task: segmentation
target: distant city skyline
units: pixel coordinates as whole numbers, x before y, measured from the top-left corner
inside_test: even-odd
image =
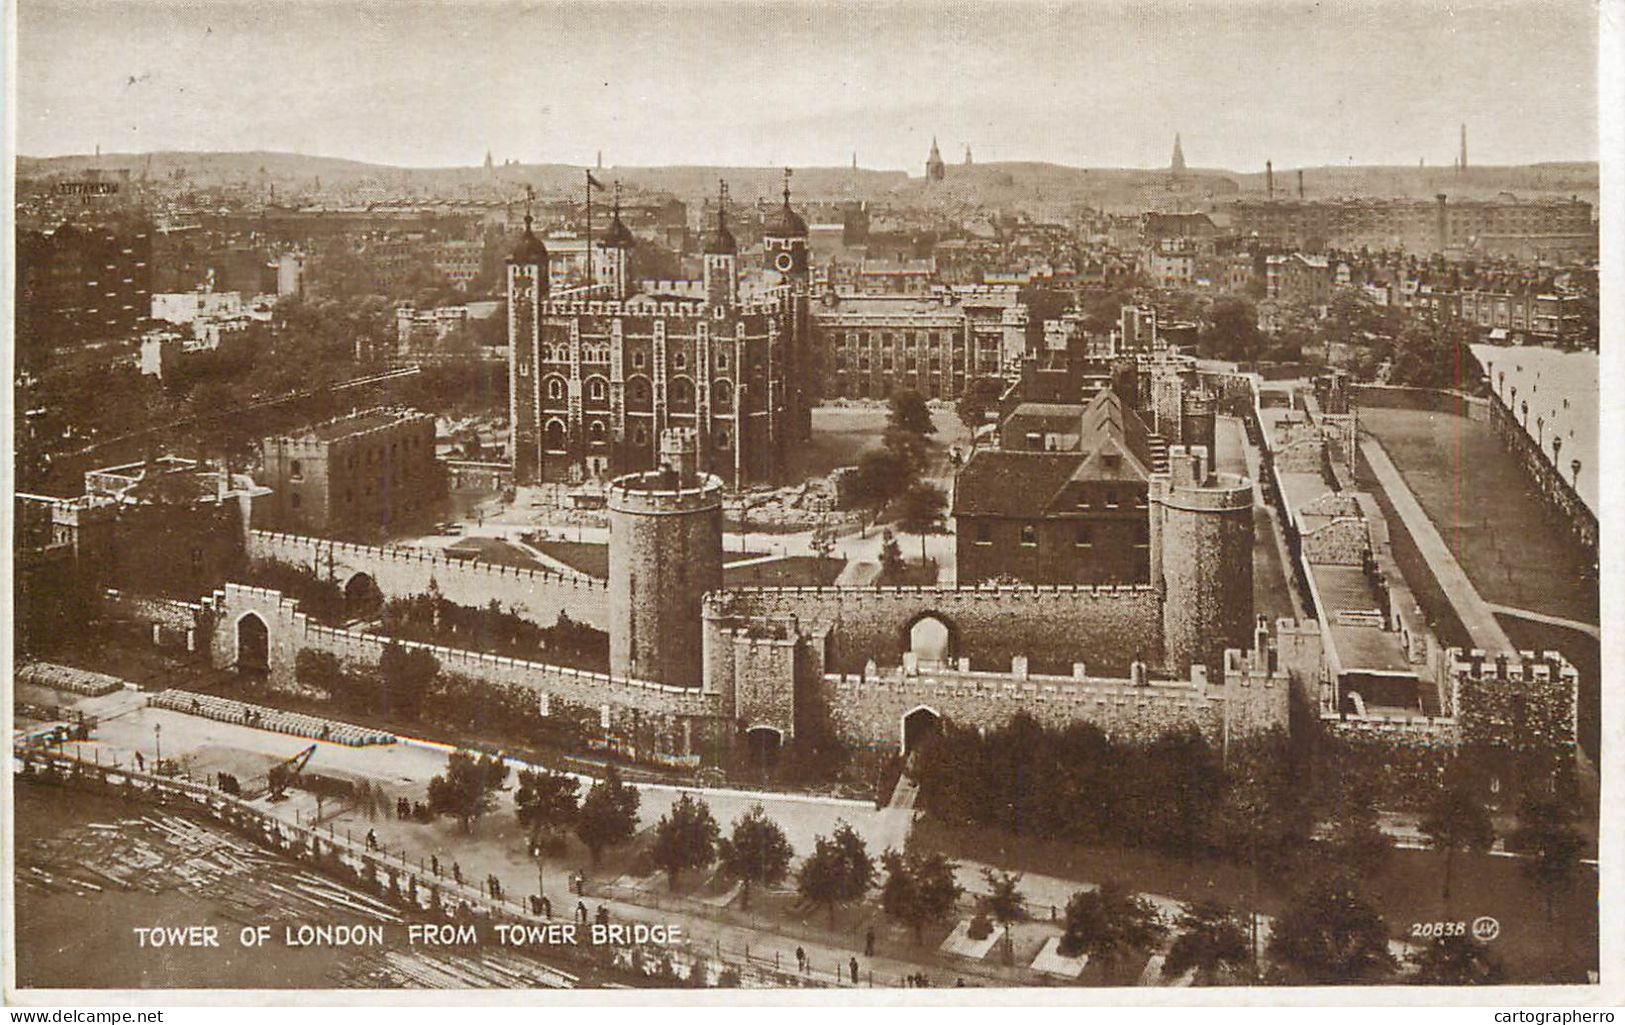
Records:
[[[1088,167],[1166,167],[1179,132],[1188,166],[1244,172],[1337,164],[1450,166],[1466,124],[1472,165],[1597,160],[1596,7],[1586,0],[1549,3],[1477,2],[1454,5],[1265,3],[1090,4],[804,5],[590,3],[278,4],[217,0],[173,6],[21,0],[18,10],[17,153],[30,156],[123,152],[273,150],[409,167],[474,166],[490,151],[498,162],[592,164],[599,150],[610,165],[845,165],[920,174],[933,136],[952,165],[970,144],[978,162],[1029,160]]]

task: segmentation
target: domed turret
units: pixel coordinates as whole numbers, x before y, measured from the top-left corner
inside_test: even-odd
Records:
[[[783,238],[803,238],[808,235],[807,222],[791,208],[790,201],[790,194],[787,180],[783,193],[783,204],[766,219],[763,230],[764,237]]]
[[[521,238],[509,258],[511,263],[547,265],[549,257],[546,247],[532,230],[533,218],[528,212],[524,218],[525,228]]]

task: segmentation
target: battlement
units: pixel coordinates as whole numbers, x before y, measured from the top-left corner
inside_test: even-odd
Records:
[[[1205,446],[1173,445],[1168,450],[1168,472],[1151,475],[1149,497],[1152,502],[1192,511],[1229,511],[1250,510],[1253,503],[1253,481],[1242,475],[1212,471],[1209,464],[1209,454]]]
[[[589,591],[604,591],[608,588],[604,581],[577,574],[568,574],[548,568],[529,568],[471,559],[450,559],[434,550],[404,546],[378,546],[258,529],[250,530],[249,554],[251,558],[266,559],[304,566],[314,565],[317,551],[327,552],[352,564],[357,561],[405,564],[427,564],[432,572],[443,568],[449,572],[558,584]]]
[[[1578,671],[1557,651],[1546,651],[1538,654],[1534,651],[1500,652],[1490,655],[1481,649],[1473,649],[1464,653],[1460,648],[1449,648],[1445,658],[1451,674],[1459,679],[1477,682],[1491,681],[1508,682],[1549,682],[1556,679],[1573,683],[1578,681]]]
[[[959,599],[981,597],[991,600],[1002,600],[1014,597],[1057,595],[1089,596],[1103,599],[1125,597],[1156,597],[1156,588],[1148,584],[1065,585],[1019,584],[985,582],[974,586],[928,585],[879,586],[839,585],[824,586],[802,585],[729,588],[706,593],[705,608],[707,613],[723,616],[739,614],[732,606],[753,596],[771,599],[798,595],[840,599],[889,598],[912,600],[937,596]]]
[[[653,300],[645,296],[626,300],[566,298],[551,298],[540,303],[540,311],[543,316],[565,317],[588,316],[615,317],[654,317],[711,321],[711,306],[706,300],[685,298]],[[743,300],[729,307],[737,317],[770,316],[780,311],[783,301],[777,297]]]
[[[412,408],[396,406],[379,406],[330,418],[289,433],[269,439],[283,451],[296,455],[302,452],[317,453],[332,444],[353,441],[392,432],[404,426],[427,424],[432,431],[433,415]]]
[[[674,471],[657,470],[623,476],[611,482],[607,493],[611,511],[654,514],[699,511],[720,507],[724,484],[718,476],[709,474],[685,479]]]
[[[1205,697],[1220,692],[1209,681],[1206,666],[1194,666],[1189,679],[1154,679],[1144,674],[1144,667],[1136,667],[1135,676],[1128,678],[1089,676],[1084,664],[1076,664],[1071,676],[1028,673],[1026,658],[1017,656],[1009,672],[978,671],[967,668],[921,667],[909,660],[900,666],[879,669],[871,660],[862,673],[848,674],[837,673],[825,674],[825,680],[840,689],[843,685],[888,686],[931,686],[956,689],[989,697],[1009,695],[1047,696],[1057,701],[1089,697],[1138,698],[1178,698]]]

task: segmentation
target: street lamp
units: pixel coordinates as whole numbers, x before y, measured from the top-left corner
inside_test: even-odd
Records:
[[[1578,458],[1571,460],[1571,469],[1573,476],[1573,482],[1576,489],[1578,484],[1578,475],[1582,466],[1582,461]]]
[[[1553,447],[1553,453],[1554,461],[1555,463],[1560,455],[1563,442],[1562,436],[1554,436]]]
[[[1537,446],[1543,448],[1544,442],[1543,433],[1545,418],[1541,415],[1536,415],[1537,433]]]
[[[1521,410],[1523,417],[1523,425],[1526,429],[1528,420],[1529,406],[1527,399],[1521,403]]]

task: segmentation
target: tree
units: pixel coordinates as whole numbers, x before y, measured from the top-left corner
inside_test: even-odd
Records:
[[[836,906],[860,899],[872,885],[875,871],[874,863],[863,840],[849,824],[839,820],[831,837],[816,836],[814,852],[804,861],[798,880],[799,893],[810,905],[827,907],[830,923],[833,927]]]
[[[380,658],[379,669],[384,684],[386,707],[392,704],[404,717],[416,719],[440,669],[439,662],[430,651],[415,647],[408,649],[392,641],[385,646]]]
[[[917,390],[906,388],[893,390],[888,403],[888,430],[895,429],[923,437],[936,433],[936,429],[925,401]]]
[[[1445,852],[1445,869],[1443,877],[1443,899],[1449,902],[1455,857],[1458,852],[1485,851],[1494,841],[1494,832],[1488,813],[1465,777],[1459,776],[1448,781],[1432,802],[1419,827],[1432,848]]]
[[[881,549],[879,555],[883,576],[895,580],[905,570],[905,561],[902,555],[899,543],[892,532],[888,529],[884,534]]]
[[[1388,948],[1388,929],[1382,916],[1358,894],[1348,877],[1332,876],[1315,881],[1297,895],[1274,924],[1269,947],[1270,957],[1314,984],[1337,984],[1373,981],[1390,973],[1397,965]]]
[[[904,471],[903,487],[923,473],[930,462],[930,446],[924,436],[898,427],[887,427],[881,441],[883,449],[895,458]]]
[[[635,833],[640,800],[638,790],[623,782],[616,767],[611,764],[604,779],[594,784],[582,801],[576,819],[575,828],[578,837],[588,849],[591,860],[596,867],[601,850],[627,842]]]
[[[889,503],[901,494],[915,475],[905,462],[887,448],[866,451],[847,481],[847,496],[852,505],[870,511],[870,523],[876,522]]]
[[[988,414],[996,410],[998,401],[1005,386],[1002,378],[979,376],[971,379],[955,405],[956,414],[964,425],[973,434],[986,423]]]
[[[1194,968],[1199,981],[1222,984],[1233,980],[1252,960],[1252,951],[1248,936],[1233,910],[1216,902],[1202,901],[1188,907],[1180,919],[1181,932],[1173,942],[1161,970],[1163,977],[1175,978]]]
[[[720,830],[706,803],[684,792],[668,814],[662,816],[656,826],[652,856],[654,864],[667,873],[669,890],[674,890],[681,870],[705,868],[715,860],[717,842]]]
[[[1419,984],[1460,986],[1469,985],[1492,985],[1504,982],[1504,970],[1499,961],[1492,956],[1485,945],[1470,935],[1459,934],[1439,937],[1412,954],[1410,960],[1417,970],[1413,980]]]
[[[1393,850],[1390,840],[1380,829],[1373,804],[1362,796],[1356,796],[1340,805],[1332,820],[1330,834],[1325,844],[1328,855],[1335,864],[1344,866],[1366,879],[1381,873],[1391,859]]]
[[[1204,354],[1214,358],[1242,361],[1256,360],[1261,343],[1257,322],[1257,313],[1252,303],[1242,297],[1228,296],[1215,301],[1207,312],[1207,321],[1199,339],[1199,347]]]
[[[763,808],[759,803],[734,822],[731,835],[718,843],[718,858],[724,876],[742,881],[742,907],[748,910],[752,885],[773,886],[785,878],[794,852],[780,827],[765,815]]]
[[[1011,934],[1011,926],[1025,917],[1024,900],[1019,890],[1020,874],[1013,876],[1007,872],[984,868],[983,875],[990,891],[980,899],[981,906],[984,912],[1003,928],[1006,964],[1013,962],[1013,942]]]
[[[431,779],[428,789],[429,810],[435,815],[449,815],[460,820],[464,833],[469,832],[475,820],[495,804],[494,792],[506,778],[509,770],[507,765],[499,756],[479,755],[464,751],[454,751],[448,758],[447,772]]]
[[[1554,899],[1572,880],[1578,872],[1584,841],[1571,826],[1568,808],[1555,796],[1537,794],[1526,798],[1519,810],[1518,827],[1510,839],[1517,850],[1530,856],[1521,866],[1521,872],[1542,893],[1549,923],[1553,917]]]
[[[578,811],[578,799],[579,781],[569,774],[527,769],[518,773],[518,786],[515,796],[516,813],[519,821],[530,833],[532,845],[540,844],[543,833],[561,830],[573,821]]]
[[[954,873],[956,865],[939,852],[924,854],[913,852],[902,854],[888,849],[881,860],[888,874],[882,885],[881,904],[886,914],[911,927],[917,944],[923,942],[923,927],[949,915],[963,889],[955,881]]]
[[[898,502],[896,523],[899,529],[905,532],[919,535],[921,542],[921,562],[926,562],[926,535],[942,533],[942,523],[947,503],[946,495],[938,485],[923,481],[914,481],[901,495]]]
[[[1095,890],[1075,893],[1066,907],[1064,931],[1057,950],[1064,957],[1074,957],[1082,953],[1111,964],[1130,951],[1147,949],[1166,933],[1167,929],[1151,902],[1128,890],[1120,881],[1108,880]]]

